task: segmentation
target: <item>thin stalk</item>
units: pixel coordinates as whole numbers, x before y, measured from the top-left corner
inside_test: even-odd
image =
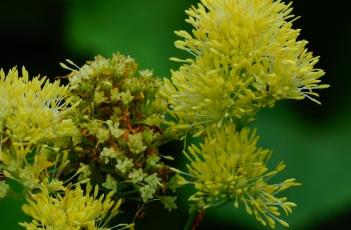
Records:
[[[205,214],[204,210],[202,209],[196,209],[194,208],[190,210],[189,216],[185,225],[184,230],[195,230],[197,229]]]

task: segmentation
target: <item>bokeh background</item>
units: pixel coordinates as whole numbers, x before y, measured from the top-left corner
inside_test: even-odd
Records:
[[[324,69],[327,73],[323,80],[332,87],[319,93],[324,105],[320,106],[307,100],[280,102],[275,108],[263,110],[259,113],[255,124],[261,137],[260,145],[273,149],[272,165],[284,159],[288,167],[282,177],[295,177],[304,185],[290,191],[286,194],[299,205],[287,219],[293,229],[309,230],[330,229],[351,229],[351,138],[351,93],[350,60],[351,46],[351,17],[345,1],[294,0],[294,14],[302,17],[294,24],[296,28],[302,28],[301,37],[310,41],[309,48],[317,55],[322,57],[318,67]],[[42,74],[52,78],[68,73],[57,64],[67,58],[80,65],[97,54],[109,56],[116,50],[135,58],[142,68],[151,68],[160,76],[169,77],[171,68],[177,68],[178,64],[170,62],[168,57],[184,55],[173,47],[173,43],[176,38],[173,31],[179,29],[190,29],[184,22],[185,15],[184,10],[198,1],[191,0],[29,0],[0,0],[0,67],[6,70],[14,66],[26,66],[32,75]],[[199,229],[264,229],[242,210],[228,206],[209,211]],[[186,196],[179,198],[179,210],[170,214],[157,205],[151,205],[149,213],[145,213],[144,224],[137,225],[137,229],[182,229],[187,217],[187,203]],[[0,229],[19,230],[18,222],[26,219],[21,210],[22,197],[19,191],[0,201]]]

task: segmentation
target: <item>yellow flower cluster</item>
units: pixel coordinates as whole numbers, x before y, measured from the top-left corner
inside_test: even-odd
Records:
[[[42,229],[59,230],[78,230],[82,229],[93,230],[105,230],[110,229],[104,226],[109,219],[117,214],[122,200],[115,202],[111,200],[112,192],[105,197],[102,195],[98,197],[99,188],[97,185],[92,192],[92,187],[89,183],[84,191],[78,183],[74,189],[68,187],[63,195],[59,194],[55,195],[51,195],[45,187],[42,187],[42,191],[36,194],[32,194],[27,200],[27,204],[23,205],[23,211],[34,219],[29,223],[25,222],[20,224],[28,230]]]
[[[278,164],[274,170],[269,171],[266,164],[271,154],[269,150],[261,149],[256,147],[258,138],[254,132],[250,132],[245,128],[237,133],[233,125],[229,125],[223,129],[217,129],[208,133],[208,136],[200,147],[192,145],[185,154],[190,161],[188,166],[189,172],[195,179],[192,182],[196,188],[197,192],[189,198],[201,208],[205,209],[209,207],[220,205],[227,202],[233,202],[234,207],[238,207],[239,203],[243,203],[248,214],[254,214],[257,220],[264,225],[268,225],[274,229],[276,222],[288,227],[288,224],[280,218],[280,209],[284,210],[286,215],[292,212],[292,208],[296,206],[293,202],[288,202],[286,197],[277,197],[278,193],[293,186],[300,185],[293,179],[288,179],[279,183],[274,183],[270,182],[271,178],[284,169],[285,165],[282,163]]]
[[[205,142],[198,148],[193,144],[185,154],[190,161],[188,169],[192,179],[187,181],[184,177],[178,184],[193,183],[197,192],[188,199],[195,202],[198,208],[203,209],[232,201],[236,208],[242,202],[248,213],[253,215],[264,225],[274,228],[277,222],[285,226],[289,225],[279,217],[281,209],[287,214],[291,213],[294,203],[288,202],[286,197],[276,197],[279,192],[297,185],[294,179],[289,179],[277,184],[269,183],[270,178],[284,169],[285,165],[281,163],[272,171],[268,170],[267,163],[271,152],[256,147],[258,137],[246,128],[255,118],[257,111],[262,108],[274,106],[277,101],[288,99],[302,99],[307,98],[317,103],[318,94],[313,90],[326,88],[329,86],[321,83],[320,79],[324,74],[323,70],[315,68],[319,58],[314,56],[306,47],[307,41],[298,39],[300,30],[292,28],[292,22],[298,18],[291,14],[292,10],[291,5],[279,0],[203,0],[185,12],[190,16],[185,20],[194,27],[192,32],[180,31],[175,32],[182,39],[175,42],[176,47],[189,53],[193,56],[187,59],[171,58],[183,63],[178,70],[172,71],[172,77],[166,80],[160,94],[169,101],[169,112],[172,117],[170,125],[174,132],[184,136],[189,132],[195,136],[202,136]]]
[[[293,178],[276,183],[271,179],[284,169],[285,165],[280,163],[271,171],[267,165],[272,151],[257,147],[258,136],[247,128],[259,109],[273,106],[279,100],[308,98],[318,103],[314,90],[329,87],[319,83],[324,71],[314,67],[319,59],[306,49],[307,40],[298,40],[299,30],[291,27],[296,18],[292,13],[291,5],[279,0],[201,0],[199,4],[186,11],[189,17],[186,21],[194,27],[191,34],[183,30],[175,33],[183,39],[175,42],[175,46],[190,53],[193,57],[185,60],[172,58],[184,64],[177,70],[173,71],[171,78],[161,82],[150,70],[139,70],[133,58],[116,53],[110,59],[99,56],[80,67],[68,60],[69,66],[60,64],[71,72],[67,77],[69,82],[67,86],[60,86],[59,80],[51,83],[44,77],[29,78],[28,72],[23,68],[21,75],[15,67],[7,73],[0,71],[0,198],[6,197],[9,189],[8,180],[15,180],[24,185],[27,203],[23,205],[23,211],[33,219],[20,224],[28,230],[46,229],[51,230],[81,230],[134,229],[134,224],[121,224],[108,228],[106,223],[118,213],[122,200],[136,200],[142,206],[137,215],[149,201],[160,200],[169,211],[177,208],[174,188],[191,183],[197,191],[188,199],[195,204],[191,209],[191,215],[198,211],[230,202],[236,207],[242,206],[260,222],[273,228],[279,223],[284,226],[289,226],[280,216],[283,211],[287,216],[296,205],[279,193],[298,184]],[[174,157],[163,155],[160,147],[179,137],[185,137],[188,131],[195,136],[203,137],[201,146],[191,145],[184,153],[189,161],[188,174],[172,167],[167,163]],[[199,215],[194,224],[189,220],[185,227],[195,227],[198,223]]]
[[[23,206],[23,211],[34,219],[31,223],[21,223],[27,229],[77,230],[82,229],[99,230],[108,229],[106,225],[110,218],[116,215],[121,204],[121,199],[116,203],[111,199],[113,192],[98,197],[98,185],[93,192],[90,183],[84,189],[79,185],[85,183],[90,179],[85,178],[79,179],[80,174],[86,173],[86,168],[82,167],[74,171],[64,172],[73,169],[67,167],[72,157],[69,148],[80,142],[81,134],[73,120],[67,117],[81,102],[73,97],[68,86],[60,86],[59,80],[51,83],[44,78],[36,77],[30,79],[27,71],[23,68],[21,77],[16,68],[12,68],[6,75],[1,69],[0,76],[0,167],[4,176],[0,179],[15,180],[24,186],[28,203]],[[9,187],[4,181],[0,181],[0,199],[5,196]],[[116,226],[120,229],[130,228],[134,226],[121,224]],[[66,184],[75,178],[75,186]]]
[[[23,67],[21,76],[16,68],[12,68],[6,75],[2,69],[0,72],[0,145],[0,165],[3,169],[7,177],[11,178],[20,182],[29,190],[35,189],[45,178],[49,176],[47,170],[56,163],[59,164],[57,156],[61,154],[60,148],[71,142],[71,138],[79,138],[79,131],[71,119],[65,119],[64,114],[72,108],[71,103],[71,99],[68,87],[61,86],[59,81],[51,83],[44,77],[35,77],[31,80],[27,71]]]
[[[311,90],[326,88],[328,85],[321,85],[319,78],[324,75],[324,71],[313,67],[318,61],[318,57],[314,57],[306,48],[307,41],[298,39],[300,29],[292,29],[292,22],[297,18],[290,14],[293,8],[281,1],[263,0],[203,0],[198,4],[185,12],[190,16],[186,21],[194,27],[191,34],[185,31],[175,32],[184,40],[178,40],[175,44],[177,48],[185,50],[194,56],[193,58],[184,60],[172,58],[177,61],[185,62],[179,70],[173,71],[171,79],[166,81],[163,90],[163,95],[168,99],[172,109],[172,114],[182,123],[195,127],[195,131],[204,131],[204,127],[213,124],[220,127],[223,123],[233,122],[240,123],[244,125],[252,121],[257,110],[264,107],[272,107],[277,100],[286,99],[299,99],[308,98],[314,101],[319,102],[314,98],[319,95]]]
[[[20,77],[17,69],[13,68],[6,75],[2,69],[0,73],[0,135],[4,137],[7,136],[14,142],[26,144],[35,144],[41,141],[53,140],[55,138],[65,136],[76,136],[78,131],[71,120],[63,120],[62,116],[70,104],[69,91],[67,86],[61,86],[59,81],[51,83],[44,77],[35,77],[30,81],[28,73],[23,67],[21,76]]]

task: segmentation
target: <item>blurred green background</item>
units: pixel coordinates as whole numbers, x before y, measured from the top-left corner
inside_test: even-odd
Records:
[[[295,27],[302,29],[301,37],[310,41],[309,48],[322,58],[318,66],[327,72],[323,82],[331,84],[331,88],[320,92],[323,105],[319,106],[307,100],[281,102],[273,109],[261,111],[255,124],[261,137],[260,145],[273,149],[272,165],[283,159],[288,166],[282,177],[295,177],[304,185],[290,191],[287,195],[299,205],[287,219],[293,229],[351,229],[351,224],[348,220],[351,216],[351,108],[349,90],[351,79],[349,75],[351,44],[351,18],[345,1],[309,1],[295,0],[294,5],[294,13],[302,17],[295,23]],[[0,66],[6,70],[15,65],[20,66],[25,65],[32,75],[42,74],[53,78],[67,73],[57,65],[67,57],[80,65],[98,53],[109,57],[112,52],[119,51],[135,58],[142,68],[151,68],[160,76],[169,77],[171,68],[177,68],[178,64],[170,62],[168,57],[185,55],[174,48],[173,43],[176,38],[173,31],[179,29],[190,29],[184,22],[184,10],[198,1],[192,0],[78,0],[30,0],[0,0]],[[199,229],[264,229],[251,217],[246,215],[243,210],[236,210],[230,206],[209,211]],[[182,229],[187,217],[187,203],[185,196],[180,199],[180,210],[170,214],[157,205],[150,207],[150,213],[145,213],[144,224],[137,225],[137,229]],[[7,198],[0,201],[0,229],[21,229],[17,223],[27,218],[21,212],[20,205],[24,198],[14,192]]]

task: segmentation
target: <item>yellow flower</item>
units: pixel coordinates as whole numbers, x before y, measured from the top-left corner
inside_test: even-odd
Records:
[[[71,120],[65,120],[63,116],[70,106],[71,100],[69,93],[68,86],[61,86],[59,81],[51,83],[44,77],[35,77],[30,81],[28,73],[23,67],[22,72],[22,76],[20,76],[17,69],[13,68],[6,75],[2,69],[0,72],[0,136],[5,134],[11,138],[11,142],[26,143],[34,144],[40,141],[51,140],[58,137],[71,136],[76,136],[79,134],[77,129]]]
[[[99,188],[96,186],[93,192],[92,187],[89,183],[84,191],[78,183],[74,189],[68,187],[63,195],[50,195],[47,189],[43,185],[41,193],[35,194],[31,194],[27,199],[27,204],[23,204],[23,211],[34,219],[30,223],[26,222],[20,224],[28,230],[37,229],[66,230],[79,230],[81,229],[96,230],[110,229],[105,226],[108,220],[117,214],[122,200],[115,202],[110,197],[114,194],[111,192],[105,197],[102,195],[98,197]]]
[[[175,44],[177,48],[185,50],[193,55],[192,59],[181,60],[176,58],[172,58],[177,61],[186,62],[179,70],[173,71],[171,79],[166,81],[161,94],[168,99],[172,109],[172,113],[180,122],[198,127],[195,131],[204,130],[204,127],[213,124],[220,127],[223,123],[232,122],[245,124],[253,119],[258,109],[265,107],[272,107],[277,100],[288,99],[302,99],[306,97],[316,102],[317,93],[311,90],[326,88],[328,85],[320,85],[320,77],[324,75],[324,71],[314,67],[319,58],[314,56],[306,48],[307,41],[298,39],[300,29],[292,29],[292,23],[296,18],[291,13],[292,9],[290,5],[281,1],[263,0],[203,0],[198,4],[185,12],[190,16],[186,21],[194,27],[191,34],[185,31],[175,32],[184,40],[178,40]]]
[[[4,173],[7,178],[14,180],[22,184],[27,193],[40,188],[40,186],[44,186],[51,192],[61,191],[64,190],[64,182],[59,179],[64,168],[68,165],[69,161],[67,159],[68,155],[68,151],[58,152],[47,146],[43,145],[37,148],[32,148],[26,147],[16,142],[10,149],[0,149],[0,157],[1,165],[4,169]],[[74,177],[83,172],[78,170]],[[56,156],[56,160],[50,159]]]
[[[243,203],[248,214],[254,214],[257,220],[264,224],[274,228],[276,222],[288,227],[288,224],[280,218],[280,208],[287,215],[292,212],[292,208],[296,206],[293,202],[288,202],[286,197],[277,197],[278,193],[293,186],[300,185],[293,179],[288,179],[279,183],[269,183],[269,180],[285,168],[283,163],[278,164],[274,170],[269,171],[267,165],[271,152],[267,150],[256,147],[258,139],[255,132],[251,132],[246,128],[236,133],[234,126],[230,125],[222,129],[217,129],[209,133],[203,144],[199,148],[192,144],[185,156],[191,161],[188,165],[189,174],[194,178],[192,182],[197,192],[188,199],[197,204],[199,208],[205,209],[209,207],[216,206],[228,202],[233,202],[234,207],[238,207],[239,203]]]
[[[38,187],[46,179],[50,189],[57,190],[62,189],[61,182],[54,180],[48,180],[44,177],[49,177],[48,169],[54,165],[53,159],[61,147],[65,147],[71,143],[71,139],[79,139],[80,133],[74,123],[71,119],[66,119],[65,114],[73,107],[68,86],[60,86],[59,80],[51,83],[44,77],[35,77],[30,80],[28,72],[23,67],[21,76],[16,68],[12,68],[7,74],[2,70],[0,70],[0,157],[1,165],[10,178],[16,180],[24,185],[26,189],[32,190]]]

